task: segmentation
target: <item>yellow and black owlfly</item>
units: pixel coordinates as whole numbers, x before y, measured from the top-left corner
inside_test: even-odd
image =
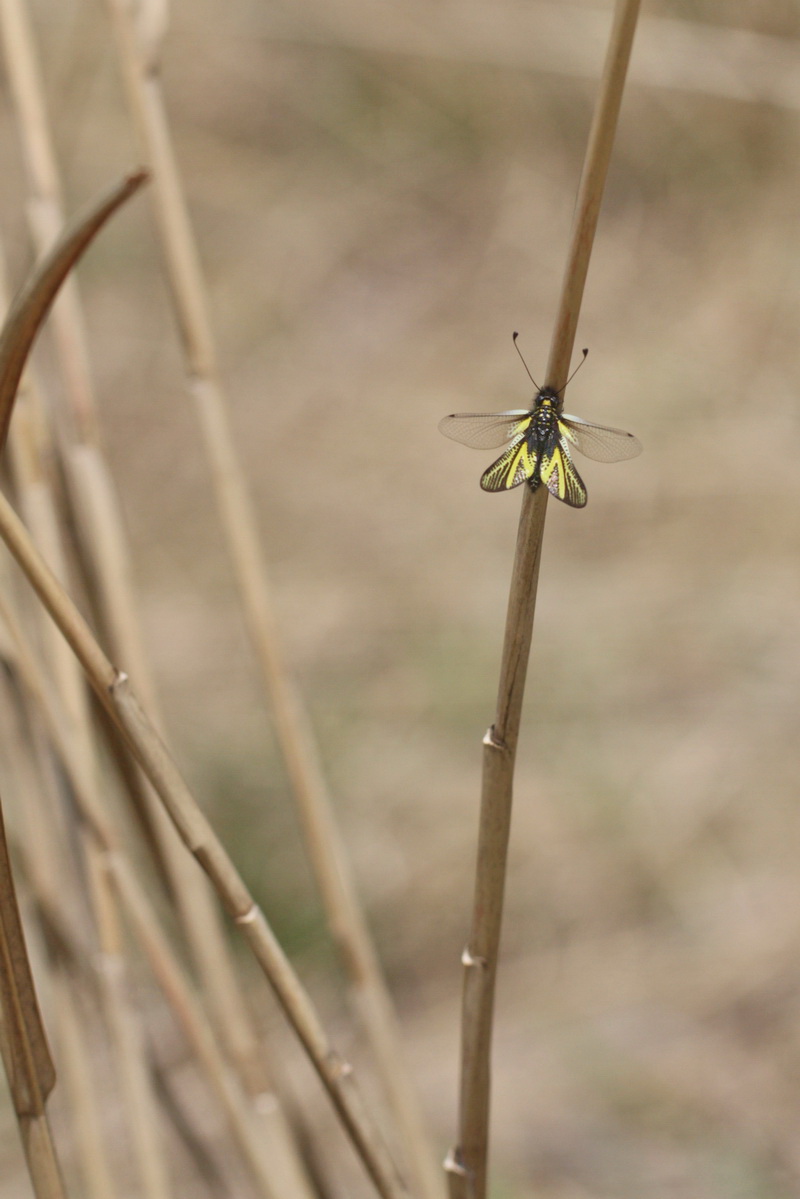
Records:
[[[491,492],[505,491],[526,482],[534,492],[543,482],[552,495],[571,506],[582,509],[587,503],[586,488],[572,461],[570,447],[575,447],[586,456],[597,461],[612,462],[634,457],[642,451],[641,443],[631,434],[622,430],[592,423],[564,413],[561,392],[565,389],[539,388],[522,358],[523,364],[537,390],[532,408],[487,414],[467,413],[445,416],[438,427],[445,436],[473,448],[488,449],[510,442],[506,450],[481,476],[481,488]],[[584,350],[581,365],[588,351]]]

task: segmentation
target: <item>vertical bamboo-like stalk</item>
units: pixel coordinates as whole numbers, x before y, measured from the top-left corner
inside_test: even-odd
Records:
[[[490,1058],[494,999],[510,826],[514,769],[533,623],[548,491],[542,486],[535,492],[524,490],[506,623],[495,721],[484,738],[483,777],[472,926],[463,958],[461,1077],[458,1141],[446,1161],[451,1199],[486,1199],[490,1094]],[[581,179],[566,266],[544,383],[562,389],[567,375],[639,9],[639,0],[618,0]]]
[[[397,1021],[342,844],[309,718],[282,654],[256,521],[228,420],[202,275],[165,114],[159,72],[164,10],[161,4],[107,0],[117,36],[121,67],[144,158],[153,176],[153,197],[175,309],[183,341],[188,375],[207,449],[222,522],[248,628],[271,704],[277,733],[304,831],[308,852],[332,932],[351,983],[378,1072],[396,1118],[417,1188],[428,1199],[440,1199],[442,1187],[401,1051]]]

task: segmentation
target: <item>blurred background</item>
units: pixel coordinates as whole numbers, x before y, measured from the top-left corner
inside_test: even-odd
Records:
[[[776,1199],[800,1194],[800,814],[797,779],[800,672],[800,9],[788,0],[666,0],[644,6],[577,337],[590,356],[568,393],[568,411],[635,432],[646,452],[621,465],[578,462],[591,498],[584,512],[550,502],[517,779],[505,936],[496,1014],[493,1145],[494,1199]],[[164,64],[165,93],[206,274],[235,430],[258,512],[286,649],[310,706],[346,842],[399,1010],[409,1059],[441,1155],[455,1136],[461,951],[469,922],[483,733],[492,719],[520,495],[486,496],[477,483],[491,457],[447,442],[435,428],[444,413],[525,407],[533,391],[512,347],[512,331],[541,382],[611,7],[609,3],[411,2],[197,0],[173,5]],[[138,591],[177,756],[345,1048],[358,1059],[332,954],[231,583],[145,195],[111,223],[80,270],[103,425],[133,545]],[[103,5],[37,0],[33,8],[70,212],[137,159]],[[24,181],[7,92],[0,110],[0,218],[14,281],[28,268]],[[0,1174],[26,1185],[3,1084]],[[255,977],[253,1005],[273,1010]],[[371,1193],[357,1173],[348,1195]]]

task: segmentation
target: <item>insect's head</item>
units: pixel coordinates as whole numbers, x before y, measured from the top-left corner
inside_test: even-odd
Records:
[[[551,387],[545,387],[539,389],[534,403],[538,406],[544,403],[550,404],[559,413],[563,405],[563,401],[559,391]]]
[[[560,391],[555,390],[555,387],[539,387],[539,393],[536,397],[536,404],[542,404],[546,399],[548,404],[555,404],[555,408],[560,408],[562,401]]]

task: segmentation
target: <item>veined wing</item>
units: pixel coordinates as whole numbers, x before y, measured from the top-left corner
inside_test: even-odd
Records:
[[[480,485],[485,491],[498,492],[515,487],[534,476],[538,457],[537,450],[531,446],[523,430],[514,440],[501,457],[486,470],[481,478]]]
[[[479,449],[495,448],[515,438],[526,427],[531,414],[526,408],[498,413],[465,413],[446,416],[439,423],[439,430],[446,436],[462,444]]]
[[[585,507],[588,498],[585,486],[571,459],[566,441],[555,433],[542,453],[540,467],[540,477],[552,495],[569,505],[578,508]]]
[[[605,462],[613,462],[631,458],[642,452],[642,446],[636,437],[625,431],[592,423],[571,415],[561,414],[558,418],[559,429],[562,437],[590,459]]]

